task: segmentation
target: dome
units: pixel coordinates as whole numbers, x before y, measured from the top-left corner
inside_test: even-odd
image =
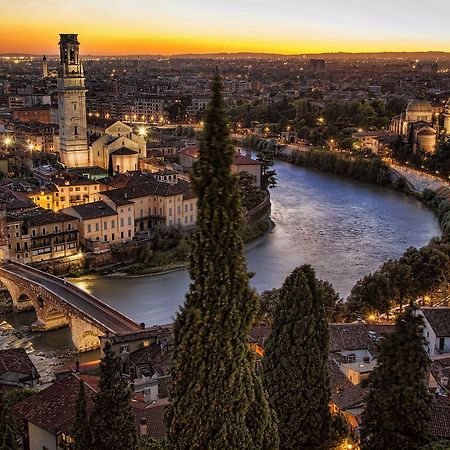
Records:
[[[432,113],[432,108],[431,103],[425,100],[421,99],[414,99],[409,102],[406,111],[408,113],[415,113],[419,112]]]

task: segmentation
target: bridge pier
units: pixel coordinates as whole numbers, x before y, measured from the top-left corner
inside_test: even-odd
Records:
[[[100,341],[99,336],[106,334],[99,329],[90,323],[73,316],[70,320],[70,326],[72,334],[72,339],[74,343],[76,349],[79,353],[97,349],[100,348]]]

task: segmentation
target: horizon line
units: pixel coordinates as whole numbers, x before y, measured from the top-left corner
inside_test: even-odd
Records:
[[[111,54],[105,53],[89,53],[85,54],[81,53],[81,56],[106,57],[163,57],[170,58],[190,56],[190,57],[203,56],[234,55],[253,55],[270,56],[289,57],[322,56],[347,55],[377,55],[381,54],[385,55],[394,54],[439,54],[450,55],[450,51],[440,50],[394,51],[394,49],[389,51],[366,51],[354,52],[348,51],[297,53],[284,53],[266,52],[250,51],[228,52],[211,52],[197,53],[193,52],[169,54],[147,53]],[[11,56],[25,56],[38,57],[44,55],[52,57],[60,55],[57,53],[38,53],[16,52],[2,52],[0,57]]]

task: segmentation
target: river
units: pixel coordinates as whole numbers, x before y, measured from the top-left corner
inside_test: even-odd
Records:
[[[249,271],[255,273],[250,282],[259,292],[280,286],[287,275],[298,265],[309,263],[315,268],[319,277],[328,280],[343,297],[347,296],[355,282],[390,258],[399,257],[409,246],[421,246],[440,233],[439,225],[432,212],[415,199],[391,190],[304,168],[297,167],[284,162],[276,162],[275,167],[278,174],[278,187],[272,190],[272,216],[275,226],[270,234],[251,245],[246,254]],[[78,281],[78,285],[138,322],[144,322],[147,326],[172,322],[190,282],[186,269],[171,273],[133,278],[119,278],[107,277]],[[54,332],[59,346],[65,346],[70,333],[64,329],[65,338],[58,329],[42,340],[46,345]],[[15,323],[21,322],[16,316]]]

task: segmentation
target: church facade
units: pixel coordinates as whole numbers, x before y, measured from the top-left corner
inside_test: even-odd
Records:
[[[146,157],[146,142],[144,136],[134,133],[132,127],[120,121],[117,121],[104,128],[95,127],[95,131],[89,126],[89,131],[94,131],[90,136],[91,145],[90,150],[92,165],[101,167],[106,169],[111,165],[112,171],[116,173],[123,173],[129,171],[134,171],[139,169],[139,159]]]
[[[391,120],[390,130],[391,132],[405,137],[412,146],[414,152],[422,151],[426,153],[435,153],[437,141],[440,131],[440,115],[443,109],[439,107],[433,107],[430,102],[420,99],[416,99],[409,102],[405,111]],[[444,113],[444,128],[447,134],[450,129],[450,118],[446,120],[446,116]]]

